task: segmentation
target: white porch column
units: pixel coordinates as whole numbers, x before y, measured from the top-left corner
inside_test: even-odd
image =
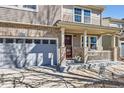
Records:
[[[113,60],[116,61],[117,61],[117,53],[116,40],[116,36],[114,34],[112,37],[112,42],[113,54]]]
[[[60,39],[61,37],[60,41],[61,40],[60,53],[59,62],[61,66],[65,66],[66,62],[65,64],[66,60],[66,54],[65,41],[65,28],[61,28],[61,32],[60,35],[61,33]]]
[[[114,34],[112,37],[112,46],[113,48],[116,47],[116,36]]]
[[[84,31],[84,43],[83,41],[84,48],[87,47],[87,33],[88,32]]]
[[[65,28],[61,28],[61,47],[65,47]]]
[[[103,50],[102,42],[102,38],[103,36],[101,34],[97,41],[97,46],[98,50]]]
[[[87,31],[84,31],[84,38],[83,36],[84,42],[83,41],[84,51],[84,63],[88,62],[87,61],[88,53],[87,40]]]

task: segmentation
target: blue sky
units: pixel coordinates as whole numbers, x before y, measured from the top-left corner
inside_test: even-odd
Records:
[[[119,19],[124,18],[124,5],[108,5],[104,7],[106,8],[105,9],[103,13],[103,17],[108,17],[119,18],[121,18]]]

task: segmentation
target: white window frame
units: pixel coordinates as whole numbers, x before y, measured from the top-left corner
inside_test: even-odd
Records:
[[[92,10],[90,9],[83,9],[83,17],[84,19],[84,10],[86,10],[90,11],[90,23],[85,23],[83,19],[84,25],[85,24],[92,24]]]
[[[73,10],[73,22],[79,23],[83,23],[83,13],[82,8],[78,7],[74,7]],[[81,15],[81,22],[79,22],[75,21],[75,15],[79,15],[77,14],[75,14],[75,8],[80,9],[81,9],[82,14]]]
[[[98,41],[98,36],[88,35],[87,34],[88,40],[88,49],[91,50],[97,50],[98,44],[97,45]],[[90,38],[92,37],[96,37],[96,49],[91,49],[90,47],[91,43],[91,39]],[[81,36],[81,48],[83,48],[82,44],[83,44],[82,40],[84,36],[82,34]]]
[[[98,43],[97,45],[98,41],[98,37],[96,36],[90,36],[89,39],[89,46],[90,50],[97,50],[97,49],[98,45],[97,47]],[[96,49],[92,49],[90,48],[91,44],[95,44],[95,43],[91,43],[91,37],[95,37],[96,38]]]
[[[92,24],[92,10],[90,9],[83,8],[78,6],[74,6],[73,9],[73,22],[78,23],[91,24]],[[74,12],[75,8],[78,8],[82,10],[81,21],[82,22],[76,22],[75,19],[75,10]],[[91,15],[90,18],[91,16],[90,20],[91,18],[90,23],[84,23],[84,10],[86,10],[90,11]]]
[[[14,6],[6,5],[0,5],[0,7],[13,9],[21,10],[33,12],[38,12],[38,5],[36,5],[36,9],[24,8],[23,5],[18,5],[17,7],[13,5]]]

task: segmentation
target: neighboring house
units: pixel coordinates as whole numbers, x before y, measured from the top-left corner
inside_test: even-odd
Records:
[[[66,62],[66,60],[71,60],[76,59],[79,55],[81,58],[82,62],[86,62],[92,60],[117,60],[117,47],[116,41],[118,38],[117,34],[119,33],[121,29],[116,27],[102,26],[102,13],[104,10],[104,6],[86,5],[38,5],[40,6],[32,5],[14,5],[12,6],[0,6],[0,61],[0,67],[10,67],[8,68],[17,67],[35,66],[48,65],[57,65],[57,64],[62,62]],[[104,41],[107,39],[105,38],[110,38],[109,41]]]
[[[119,50],[118,51],[119,59],[122,59],[120,60],[124,59],[124,19],[118,19],[109,17],[105,17],[104,19],[103,17],[103,25],[113,27],[121,28],[121,32],[119,34],[119,40],[116,42],[118,42]]]

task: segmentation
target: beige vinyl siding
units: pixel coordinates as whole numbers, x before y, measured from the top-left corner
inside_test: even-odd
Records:
[[[81,45],[80,46],[81,40],[81,35],[79,34],[75,34],[77,35],[73,35],[73,46],[76,47],[80,47]]]
[[[105,26],[109,26],[110,22],[109,19],[102,19],[102,25]]]
[[[73,6],[71,5],[63,5],[63,21],[66,21],[73,22]]]
[[[25,23],[40,24],[45,24],[52,25],[58,20],[60,20],[61,16],[61,6],[57,5],[48,5],[50,6],[46,5],[39,5],[38,7],[38,11],[36,12],[25,10],[18,9],[14,8],[16,9],[12,8],[0,7],[0,20],[9,21],[21,22]]]
[[[60,35],[59,30],[55,29],[50,30],[46,29],[45,28],[40,30],[36,29],[32,29],[20,28],[6,27],[0,27],[0,36],[3,37],[16,37],[14,38],[18,37],[22,38],[21,37],[23,38],[26,37],[33,38],[31,39],[36,38],[56,38],[60,39]],[[60,42],[58,42],[58,43],[60,47]]]
[[[92,24],[99,25],[100,25],[100,12],[95,10],[92,10]]]

